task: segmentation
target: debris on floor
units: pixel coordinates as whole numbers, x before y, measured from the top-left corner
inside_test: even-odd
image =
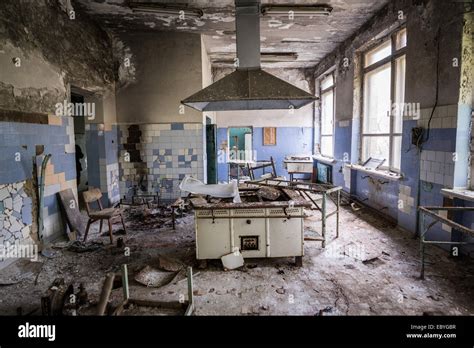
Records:
[[[94,241],[90,242],[88,242],[74,241],[68,245],[66,249],[69,251],[72,251],[78,253],[91,252],[103,248],[104,244],[101,242]]]
[[[222,263],[225,270],[232,270],[243,266],[244,264],[244,259],[242,255],[239,251],[235,251],[235,252],[229,254],[221,257]]]
[[[34,262],[27,259],[21,259],[9,265],[0,271],[0,286],[11,285],[27,280],[35,279],[41,270],[43,266],[43,262]]]
[[[152,287],[157,288],[166,285],[172,281],[176,274],[175,272],[162,271],[151,267],[147,265],[136,275],[134,279],[138,282],[148,287]]]

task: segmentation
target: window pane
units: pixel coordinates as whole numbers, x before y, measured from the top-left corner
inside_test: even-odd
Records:
[[[396,36],[395,45],[397,50],[406,47],[407,43],[407,33],[406,29],[403,29],[397,33]]]
[[[365,134],[371,134],[390,133],[390,123],[391,95],[391,64],[389,63],[366,74],[364,81],[364,111],[363,130]]]
[[[392,167],[395,169],[399,170],[401,165],[401,153],[402,137],[400,136],[395,136],[393,137],[392,160],[393,160]]]
[[[333,133],[334,106],[333,99],[334,95],[334,91],[330,90],[322,95],[321,99],[322,103],[321,110],[321,135],[332,135]]]
[[[391,55],[392,51],[391,40],[389,40],[384,43],[378,46],[365,54],[365,67],[367,67]]]
[[[322,136],[321,139],[321,154],[325,156],[332,157],[333,157],[333,137],[331,136]]]
[[[361,140],[363,140],[362,149],[362,161],[365,162],[371,157],[379,159],[384,159],[386,160],[382,166],[383,167],[388,166],[389,160],[389,136],[366,136]]]
[[[324,78],[321,82],[321,89],[324,90],[328,88],[333,86],[334,85],[334,81],[333,74],[329,74],[328,76]]]
[[[395,65],[396,72],[395,91],[395,104],[392,112],[394,119],[394,133],[401,133],[402,131],[403,118],[405,107],[404,101],[405,93],[405,55],[396,60]],[[409,116],[414,116],[412,115],[406,115]]]

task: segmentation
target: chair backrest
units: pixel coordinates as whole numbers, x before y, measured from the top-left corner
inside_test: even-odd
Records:
[[[104,209],[102,207],[101,201],[102,193],[100,189],[91,187],[86,191],[83,192],[83,196],[86,207],[87,212],[88,214],[90,213],[89,204],[97,201],[100,209],[100,210]]]
[[[268,174],[270,174],[272,178],[276,177],[277,176],[274,162],[273,157],[270,157],[270,160],[266,161],[258,161],[253,165],[247,164],[247,166],[251,180],[255,180],[255,171],[261,169],[263,170],[263,175]],[[266,173],[264,169],[268,167],[272,168],[271,169],[271,173]]]

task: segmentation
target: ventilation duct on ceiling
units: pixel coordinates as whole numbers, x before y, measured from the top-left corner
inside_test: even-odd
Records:
[[[278,78],[262,70],[260,62],[260,0],[235,0],[236,12],[237,70],[182,101],[183,104],[201,111],[252,110],[281,109],[297,109],[313,102],[316,98],[309,93]]]

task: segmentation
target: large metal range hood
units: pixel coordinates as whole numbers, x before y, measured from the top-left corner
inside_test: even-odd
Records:
[[[260,0],[236,0],[236,32],[238,67],[235,71],[200,91],[182,101],[183,104],[201,111],[252,110],[281,109],[297,109],[310,103],[316,99],[313,95],[274,76],[262,70],[260,64]]]

